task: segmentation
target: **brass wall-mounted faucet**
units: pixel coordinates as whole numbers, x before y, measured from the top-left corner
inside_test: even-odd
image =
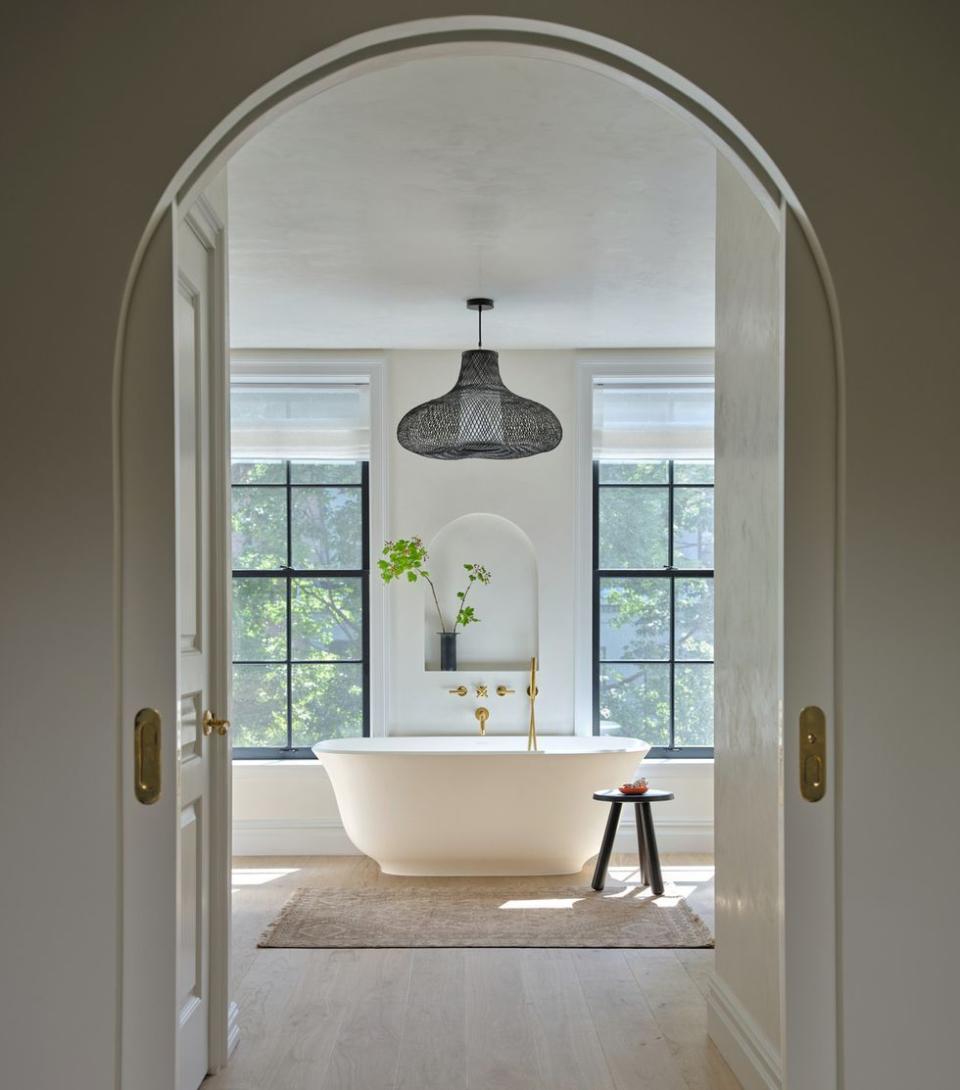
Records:
[[[490,714],[488,708],[480,706],[475,710],[475,717],[478,721],[480,726],[480,734],[482,738],[486,733],[486,724]]]

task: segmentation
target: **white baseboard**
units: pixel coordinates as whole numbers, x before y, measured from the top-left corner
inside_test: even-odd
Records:
[[[229,1006],[228,1013],[227,1055],[228,1059],[232,1055],[239,1041],[240,1034],[239,1021],[239,1008],[237,1003],[232,1001]]]
[[[360,854],[347,836],[340,821],[336,819],[308,819],[302,820],[274,819],[241,819],[233,822],[233,854],[242,856],[299,855],[351,855]]]
[[[674,821],[655,820],[655,828],[658,850],[662,853],[714,853],[714,821],[707,819],[682,819]],[[624,818],[620,823],[614,844],[614,851],[628,853],[637,851],[637,839],[635,823]]]
[[[764,1035],[755,1021],[721,979],[714,975],[711,979],[707,998],[709,1035],[745,1090],[782,1090],[782,1074],[779,1054]]]
[[[328,855],[348,855],[359,854],[337,819],[307,819],[295,821],[284,819],[240,819],[233,822],[233,854],[241,856]],[[682,820],[673,822],[660,821],[655,825],[660,852],[713,853],[713,821]],[[637,851],[635,824],[624,821],[619,829],[615,843],[615,851],[629,853]]]

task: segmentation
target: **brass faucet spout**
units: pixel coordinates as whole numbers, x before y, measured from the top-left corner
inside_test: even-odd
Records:
[[[482,738],[486,733],[486,724],[490,714],[488,709],[484,707],[478,707],[475,712],[475,717],[478,721],[480,726],[480,734]]]
[[[536,657],[532,657],[530,667],[530,683],[527,690],[530,702],[530,715],[528,737],[528,752],[534,752],[538,750],[536,729],[535,708],[535,699],[538,694],[537,679],[537,662]]]

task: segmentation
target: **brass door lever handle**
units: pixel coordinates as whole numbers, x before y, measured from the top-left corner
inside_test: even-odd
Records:
[[[204,711],[201,723],[204,736],[210,736],[215,728],[219,736],[225,736],[231,723],[228,719],[215,717],[209,709]]]

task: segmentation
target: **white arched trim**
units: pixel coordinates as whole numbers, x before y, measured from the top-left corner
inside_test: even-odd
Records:
[[[820,242],[794,190],[759,142],[722,105],[677,73],[628,45],[576,28],[532,20],[477,15],[422,20],[384,27],[344,40],[295,65],[255,91],[226,116],[193,151],[168,182],[141,235],[125,283],[114,350],[113,425],[116,585],[117,677],[123,682],[127,668],[123,627],[125,555],[122,500],[124,479],[131,452],[121,440],[125,414],[124,384],[134,388],[151,367],[159,367],[169,345],[138,338],[150,299],[160,298],[167,287],[161,265],[171,258],[172,227],[179,207],[186,207],[222,168],[232,154],[259,129],[303,99],[369,71],[433,55],[498,52],[583,66],[632,86],[697,127],[735,168],[770,214],[793,226],[806,245],[813,290],[821,293],[827,334],[815,352],[831,382],[835,430],[833,541],[835,608],[833,616],[834,675],[839,677],[840,588],[844,465],[844,371],[841,329],[835,289]],[[118,758],[117,781],[121,815],[127,769]],[[118,692],[118,731],[125,728]],[[124,945],[122,930],[117,936],[122,960]]]

